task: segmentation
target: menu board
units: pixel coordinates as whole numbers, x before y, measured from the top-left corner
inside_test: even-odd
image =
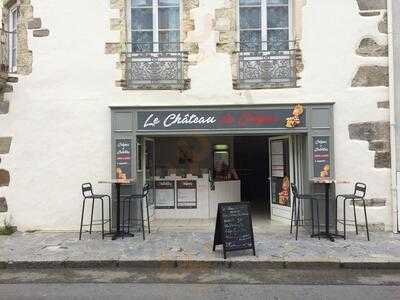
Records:
[[[174,209],[175,207],[175,181],[171,180],[156,180],[155,183],[155,199],[156,203],[155,208],[160,209]]]
[[[178,180],[177,183],[177,208],[180,209],[193,209],[197,208],[197,181],[195,180]]]
[[[314,136],[313,139],[313,146],[312,151],[313,155],[313,159],[314,177],[317,178],[331,178],[331,169],[330,146],[330,136]]]
[[[253,255],[255,255],[255,251],[254,238],[250,208],[250,204],[247,202],[235,202],[233,203],[221,203],[218,205],[218,209],[214,240],[213,251],[215,251],[216,245],[223,245],[224,258],[226,259],[226,251],[234,251],[252,249],[253,251]]]
[[[117,139],[116,142],[116,179],[128,179],[132,178],[132,143],[131,139]]]

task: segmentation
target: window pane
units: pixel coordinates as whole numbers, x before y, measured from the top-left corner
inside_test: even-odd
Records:
[[[159,11],[159,29],[179,29],[179,8],[160,8]]]
[[[179,0],[160,0],[158,1],[159,5],[160,6],[179,6]]]
[[[261,28],[261,8],[240,8],[240,29],[257,29]]]
[[[283,29],[281,30],[268,30],[267,33],[267,40],[268,50],[288,50],[289,46],[288,40],[289,38],[289,30],[287,29]]]
[[[179,43],[180,39],[180,35],[179,31],[165,31],[159,33],[159,46],[160,52],[176,52],[180,50],[180,45]]]
[[[135,52],[152,52],[153,50],[153,32],[133,32],[132,35],[132,51]]]
[[[132,9],[132,29],[134,30],[153,29],[152,9],[151,8],[147,8],[145,9]]]
[[[261,0],[240,0],[239,4],[242,6],[243,5],[261,5]]]
[[[267,0],[267,3],[268,5],[273,4],[288,4],[288,0]]]
[[[261,49],[261,30],[256,30],[258,31],[241,31],[240,34],[240,50],[243,51],[257,51]]]
[[[152,0],[132,0],[132,7],[139,7],[148,6],[152,6]]]
[[[281,7],[277,6],[279,7],[268,7],[267,12],[267,20],[268,20],[267,24],[268,28],[288,28],[289,21],[288,16],[288,7]]]

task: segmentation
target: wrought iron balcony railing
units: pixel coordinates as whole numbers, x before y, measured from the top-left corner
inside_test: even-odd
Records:
[[[291,88],[297,86],[296,61],[296,52],[293,42],[285,42],[279,43],[278,47],[269,47],[266,42],[251,43],[251,42],[237,43],[237,50],[236,52],[238,61],[237,78],[234,87],[237,89],[252,89],[275,88]]]
[[[188,52],[180,50],[180,43],[128,43],[126,49],[126,89],[172,89],[183,90],[188,88],[189,82],[185,77],[188,61]]]
[[[0,28],[0,72],[3,73],[9,73],[10,69],[9,70],[10,56],[10,52],[9,54],[10,49],[9,45],[10,41],[10,35],[15,34],[15,33],[7,31],[2,28]]]

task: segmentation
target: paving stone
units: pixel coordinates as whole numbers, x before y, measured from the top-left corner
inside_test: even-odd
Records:
[[[217,247],[217,251],[212,251],[214,232],[197,232],[193,230],[182,232],[174,231],[151,233],[144,242],[139,234],[132,238],[121,239],[113,241],[109,239],[101,240],[101,234],[96,232],[91,235],[85,234],[82,241],[78,241],[78,233],[53,233],[47,232],[23,233],[19,232],[11,236],[5,237],[0,237],[0,262],[7,262],[11,261],[16,268],[23,268],[25,264],[30,267],[48,265],[58,267],[111,267],[115,266],[126,267],[142,266],[147,267],[195,267],[203,266],[214,267],[221,263],[221,266],[242,268],[251,265],[255,262],[260,266],[266,266],[279,268],[286,267],[295,268],[309,266],[315,268],[336,268],[343,263],[378,263],[384,261],[400,262],[400,237],[387,232],[371,233],[371,242],[366,241],[365,231],[361,231],[359,237],[353,232],[349,232],[347,240],[338,239],[333,243],[324,239],[309,238],[309,233],[301,228],[297,242],[289,232],[289,226],[274,226],[261,233],[255,233],[256,257],[252,256],[250,251],[233,252],[228,254],[228,260],[223,260],[222,247]]]

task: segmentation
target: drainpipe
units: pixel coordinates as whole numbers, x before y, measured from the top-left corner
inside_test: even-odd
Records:
[[[400,158],[399,151],[400,153],[400,145],[397,145],[397,140],[400,141],[399,137],[400,135],[400,129],[397,125],[398,120],[400,120],[400,107],[395,99],[397,99],[400,91],[399,87],[394,83],[400,80],[397,76],[400,73],[395,71],[395,66],[400,66],[399,52],[394,55],[394,39],[396,39],[396,43],[400,42],[398,39],[399,35],[398,28],[393,24],[394,20],[393,16],[400,12],[400,6],[397,2],[396,7],[393,7],[394,3],[393,0],[387,0],[388,26],[388,37],[389,59],[389,94],[390,116],[391,162],[391,188],[392,210],[392,217],[393,225],[392,229],[394,233],[399,233],[399,203],[400,187],[397,185],[400,184],[400,165],[397,161],[398,156]],[[395,29],[396,38],[393,33],[393,28]],[[400,48],[396,47],[396,50]]]

